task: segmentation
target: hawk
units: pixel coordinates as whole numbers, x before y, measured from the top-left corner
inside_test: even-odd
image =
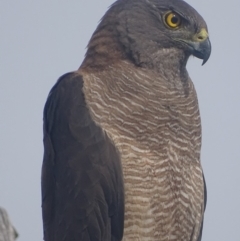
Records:
[[[186,66],[189,56],[193,55],[203,60],[203,64],[209,59],[211,48],[206,23],[196,10],[181,0],[118,0],[108,10],[90,39],[84,61],[77,71],[65,74],[60,78],[50,92],[44,110],[44,157],[42,169],[42,204],[44,235],[44,241],[154,241],[201,241],[203,220],[206,203],[206,188],[200,160],[201,138],[201,124],[197,97],[194,86],[188,74]]]

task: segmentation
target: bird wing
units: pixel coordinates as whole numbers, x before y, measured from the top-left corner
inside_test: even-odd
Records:
[[[44,237],[45,241],[81,240],[86,241],[117,241],[122,239],[123,232],[124,212],[124,198],[123,181],[120,157],[118,152],[114,145],[104,131],[92,119],[84,99],[83,86],[84,82],[82,76],[74,72],[63,75],[51,90],[44,109],[44,156],[42,170],[42,209],[43,215]]]

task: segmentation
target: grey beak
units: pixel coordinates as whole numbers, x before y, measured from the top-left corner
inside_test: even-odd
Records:
[[[192,42],[188,44],[192,47],[193,52],[191,53],[198,58],[203,59],[203,61],[202,65],[204,65],[207,61],[209,58],[211,54],[211,44],[209,38],[205,38],[207,39],[201,42]]]

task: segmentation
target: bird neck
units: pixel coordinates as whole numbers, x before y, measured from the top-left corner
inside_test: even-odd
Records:
[[[135,65],[139,66],[139,67],[147,69],[153,72],[160,77],[166,80],[171,87],[176,88],[183,88],[185,89],[189,80],[189,76],[187,71],[186,66],[189,56],[183,51],[179,49],[175,48],[164,48],[152,43],[151,46],[146,47],[141,49],[141,55],[134,51],[134,47],[132,50],[132,59]],[[140,46],[136,48],[137,50]]]
[[[182,50],[175,48],[160,48],[156,51],[148,54],[150,59],[149,64],[150,62],[150,68],[151,68],[167,79],[168,81],[172,81],[174,83],[183,82],[187,82],[189,78],[186,66],[189,56],[185,56],[187,55]]]
[[[90,70],[102,70],[106,68],[108,66],[116,63],[126,58],[124,50],[117,37],[116,31],[112,25],[108,25],[103,27],[99,26],[93,35],[90,41],[89,40],[88,48],[86,53],[85,58],[81,66],[80,67],[81,69]]]
[[[89,72],[101,71],[111,66],[117,65],[123,61],[126,61],[132,63],[137,67],[148,69],[155,72],[157,75],[162,77],[172,83],[168,83],[176,87],[176,85],[183,85],[188,82],[189,77],[186,68],[187,61],[189,57],[183,50],[176,48],[163,48],[160,43],[152,42],[150,44],[145,41],[138,41],[140,40],[133,41],[133,44],[120,37],[114,25],[108,24],[104,25],[104,21],[96,30],[89,43],[85,58],[80,68]]]

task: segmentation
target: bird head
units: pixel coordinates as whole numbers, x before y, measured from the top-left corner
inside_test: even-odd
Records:
[[[165,61],[171,60],[171,65],[173,60],[181,62],[181,65],[185,66],[190,55],[192,55],[203,60],[203,64],[207,62],[211,52],[211,45],[209,39],[207,26],[204,20],[196,10],[182,0],[118,0],[109,9],[102,19],[89,44],[90,54],[92,48],[96,51],[93,53],[99,52],[102,56],[104,51],[107,56],[106,61],[112,58],[114,54],[119,57],[116,53],[116,49],[139,66],[156,66]]]
[[[159,20],[161,23],[163,33],[165,33],[165,37],[169,39],[170,44],[177,46],[182,49],[188,53],[193,55],[203,60],[203,64],[206,63],[210,56],[211,52],[211,44],[209,39],[207,26],[204,20],[198,13],[198,12],[185,2],[180,0],[169,0],[165,4],[160,1],[155,1],[149,2],[152,7],[156,9],[159,13],[161,17]]]

